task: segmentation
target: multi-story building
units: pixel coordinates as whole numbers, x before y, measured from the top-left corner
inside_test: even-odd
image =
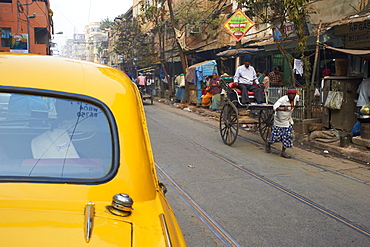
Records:
[[[85,34],[74,34],[72,39],[68,39],[62,50],[60,55],[64,57],[66,57],[81,60],[86,60],[86,47]]]
[[[71,58],[81,60],[86,60],[86,47],[85,34],[74,34],[74,36],[71,49]]]
[[[72,48],[74,40],[72,39],[68,39],[65,44],[62,48],[61,52],[61,56],[64,57],[72,58]]]
[[[0,17],[1,39],[0,52],[16,52],[40,54],[45,54],[50,55],[50,40],[53,32],[52,17],[49,0],[0,0]]]
[[[103,64],[107,64],[107,57],[105,56],[108,45],[108,36],[107,32],[103,32],[100,28],[100,22],[93,22],[85,27],[86,32],[83,35],[82,33],[74,34],[73,39],[68,39],[65,45],[62,50],[62,56],[71,58],[76,59],[89,61]]]
[[[112,30],[108,30],[110,31],[107,31],[108,35],[108,47],[105,54],[104,55],[107,59],[107,65],[123,70],[123,55],[118,54],[114,51],[114,47],[116,40],[117,42],[117,37],[116,33]]]
[[[86,26],[85,42],[86,40],[86,60],[88,61],[105,64],[106,63],[106,59],[104,59],[103,54],[105,53],[105,49],[107,49],[108,43],[107,45],[108,36],[106,32],[102,32],[100,28],[100,22],[93,22]]]

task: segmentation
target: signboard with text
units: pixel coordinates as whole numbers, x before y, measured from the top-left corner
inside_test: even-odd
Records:
[[[370,46],[370,21],[369,19],[357,22],[349,23],[345,25],[337,26],[334,29],[334,34],[337,35],[343,35],[345,38],[345,48],[353,48],[358,49],[369,48]]]
[[[223,25],[230,34],[238,41],[240,41],[244,35],[256,24],[251,20],[250,20],[239,8]]]
[[[283,31],[286,39],[293,39],[297,37],[296,30],[294,23],[284,23],[283,27],[284,27]],[[279,25],[278,24],[277,28],[273,28],[272,31],[272,33],[274,41],[281,40],[283,39],[283,36],[281,32],[281,26]],[[304,34],[305,36],[309,36],[311,32],[311,26],[309,22],[305,22],[303,27],[305,32]]]

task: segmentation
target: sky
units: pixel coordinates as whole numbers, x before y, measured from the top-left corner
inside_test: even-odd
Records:
[[[51,10],[53,11],[54,33],[54,37],[53,41],[58,44],[59,49],[61,49],[65,43],[66,40],[73,38],[74,33],[85,33],[85,26],[92,22],[100,22],[108,17],[111,20],[120,15],[126,13],[128,9],[132,6],[134,0],[50,0]],[[63,34],[55,34],[59,32],[63,32]]]

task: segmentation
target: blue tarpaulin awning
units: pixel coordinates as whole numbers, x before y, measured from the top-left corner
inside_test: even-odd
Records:
[[[195,84],[197,87],[198,94],[197,92],[198,103],[202,102],[201,101],[201,83],[199,82],[205,82],[207,76],[212,76],[213,72],[218,74],[217,64],[215,60],[208,60],[210,61],[206,61],[199,63],[195,64],[189,67],[187,72],[186,75],[186,81]]]

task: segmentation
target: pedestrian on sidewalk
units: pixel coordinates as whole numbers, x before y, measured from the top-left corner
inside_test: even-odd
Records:
[[[210,81],[210,83],[212,90],[212,95],[211,104],[209,108],[212,110],[218,110],[221,106],[221,94],[222,90],[221,86],[219,82],[221,79],[218,75],[217,73],[213,73],[212,78]]]
[[[264,78],[262,84],[264,85],[264,89],[266,90],[270,87],[270,83],[268,75],[268,72],[266,71],[265,70],[262,74]]]
[[[176,77],[174,82],[176,86],[176,98],[178,102],[183,103],[186,101],[186,92],[185,88],[186,84],[185,81],[185,77],[184,73],[182,73]]]
[[[271,144],[277,142],[282,142],[281,157],[288,158],[292,158],[285,153],[286,148],[293,148],[293,137],[294,139],[293,130],[293,125],[294,123],[292,117],[292,113],[300,97],[297,94],[297,89],[291,87],[287,91],[286,95],[283,96],[274,104],[273,109],[275,112],[274,119],[274,123],[271,134],[270,138],[266,144],[266,152],[271,153]]]

